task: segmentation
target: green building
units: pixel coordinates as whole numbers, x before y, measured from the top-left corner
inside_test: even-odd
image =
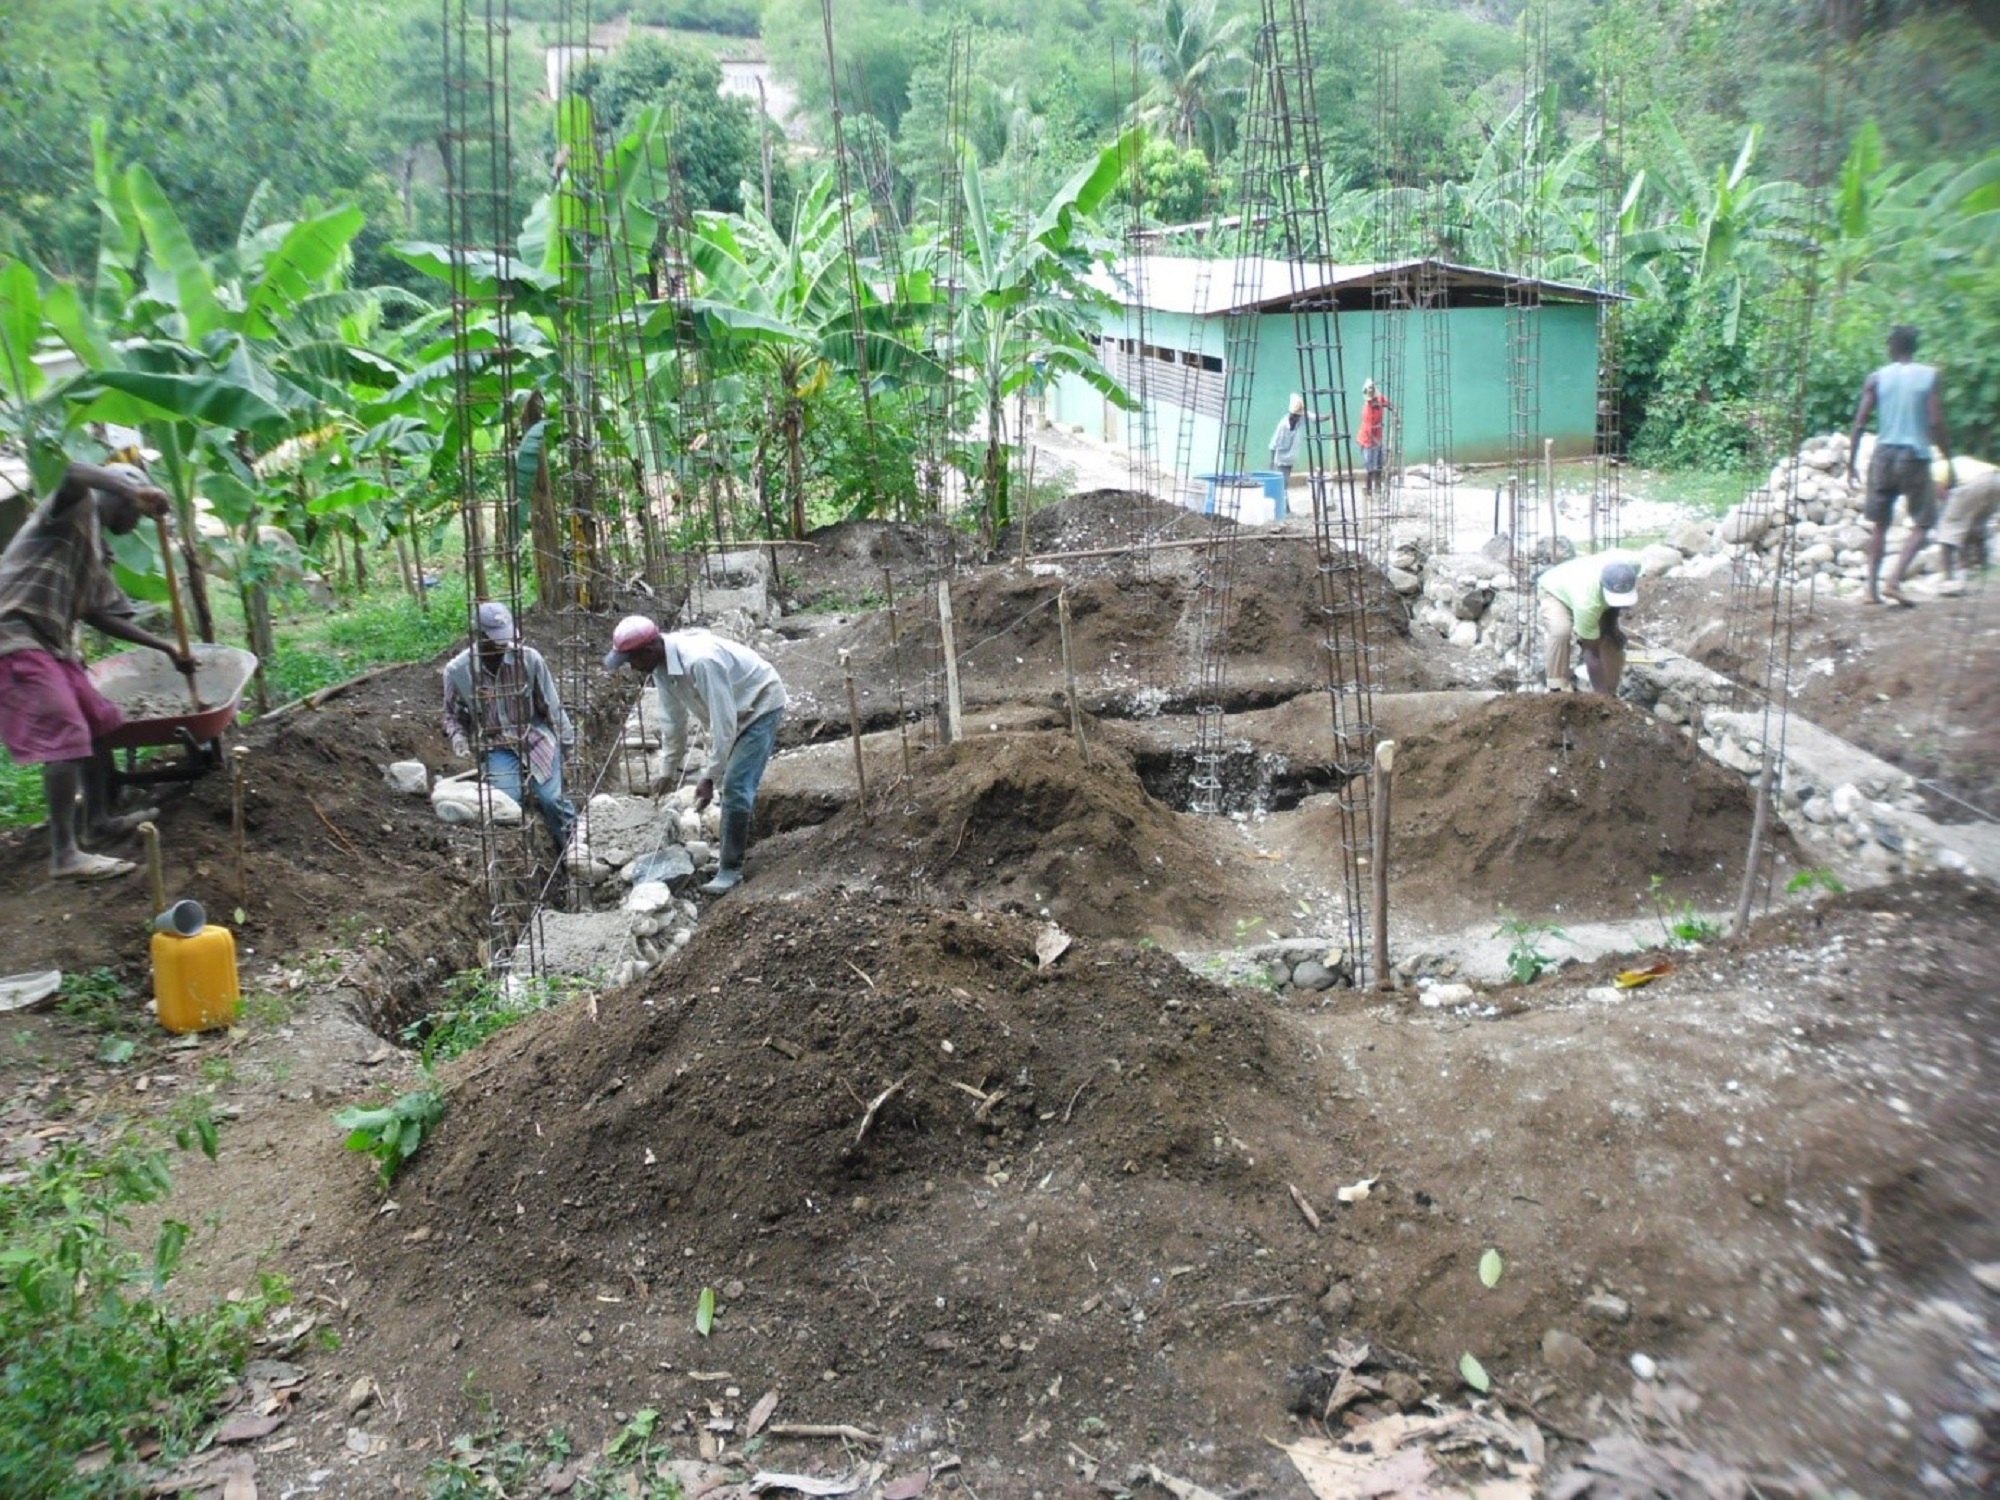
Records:
[[[1266,469],[1270,435],[1302,384],[1295,308],[1337,307],[1346,421],[1359,423],[1363,381],[1372,377],[1398,412],[1399,432],[1391,460],[1406,466],[1431,459],[1431,402],[1447,401],[1449,458],[1458,463],[1505,461],[1510,448],[1510,356],[1527,352],[1529,378],[1521,383],[1529,449],[1539,458],[1548,439],[1558,457],[1588,456],[1595,445],[1600,311],[1608,295],[1592,289],[1432,261],[1384,265],[1316,265],[1278,261],[1147,256],[1100,272],[1096,283],[1119,304],[1103,313],[1097,351],[1111,375],[1150,413],[1150,461],[1181,476]],[[1066,375],[1049,388],[1047,416],[1110,443],[1136,445],[1144,432],[1138,413],[1122,410],[1075,377]],[[1221,453],[1224,418],[1232,372],[1226,367],[1228,323],[1238,313],[1255,321],[1240,341],[1251,362],[1246,452]],[[1383,309],[1422,287],[1437,311]],[[1526,339],[1510,340],[1510,317],[1523,317]],[[1305,320],[1306,337],[1318,337],[1325,324],[1317,315]],[[1534,304],[1525,314],[1509,302]]]

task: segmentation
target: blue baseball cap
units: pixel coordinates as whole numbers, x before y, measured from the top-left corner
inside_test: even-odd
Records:
[[[1637,603],[1638,568],[1629,562],[1615,560],[1604,567],[1600,578],[1606,606],[1623,608]]]

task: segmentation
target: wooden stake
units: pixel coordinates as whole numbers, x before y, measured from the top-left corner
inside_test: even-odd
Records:
[[[1739,891],[1732,936],[1739,937],[1747,931],[1769,824],[1774,784],[1777,774],[1777,760],[1775,747],[1767,735],[1765,741],[1749,844],[1743,878]]]
[[[938,583],[938,604],[946,683],[945,723],[944,743],[952,743],[962,738],[962,708],[953,616],[949,580],[941,579]]]
[[[892,666],[898,685],[898,716],[904,779],[910,779],[913,772],[908,721],[903,711],[899,618],[892,570],[885,567],[884,571],[887,606],[892,652]]]
[[[178,577],[173,561],[171,543],[165,516],[157,516],[156,522],[176,639],[182,657],[191,659],[189,637],[178,582]],[[186,683],[192,704],[197,714],[208,707],[201,701],[194,676],[188,676]]]
[[[246,762],[250,752],[247,747],[239,745],[232,748],[231,756],[232,788],[232,824],[238,906],[246,908],[248,903],[245,846],[245,786]]]
[[[1544,439],[1544,481],[1550,520],[1551,557],[1555,557],[1554,542],[1560,531],[1559,516],[1556,497],[1554,477],[1553,439]]]
[[[873,821],[868,805],[862,731],[855,680],[850,663],[850,653],[843,649],[839,654],[839,661],[843,672],[845,689],[850,715],[850,730],[861,810],[864,821]]]
[[[1388,907],[1389,837],[1395,741],[1386,739],[1376,746],[1373,795],[1372,902],[1371,924],[1372,956],[1376,990],[1385,992],[1393,989],[1393,977],[1389,968]]]
[[[1065,677],[1071,728],[1081,756],[1086,765],[1090,763],[1090,753],[1084,730],[1078,695],[1074,665],[1071,620],[1066,588],[1057,595],[1062,657]]]

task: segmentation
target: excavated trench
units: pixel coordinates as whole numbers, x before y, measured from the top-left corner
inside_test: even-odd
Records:
[[[1345,781],[1333,766],[1296,764],[1284,754],[1260,751],[1241,743],[1224,751],[1216,768],[1220,785],[1216,810],[1228,815],[1284,812],[1296,809],[1305,798],[1338,789]],[[1196,753],[1192,747],[1142,749],[1134,755],[1134,768],[1149,797],[1179,812],[1194,811]]]

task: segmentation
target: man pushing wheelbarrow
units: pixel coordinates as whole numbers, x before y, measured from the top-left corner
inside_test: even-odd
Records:
[[[134,862],[87,851],[78,838],[101,844],[125,836],[158,813],[150,808],[116,816],[103,739],[124,723],[121,711],[100,693],[84,669],[76,644],[76,625],[85,622],[109,636],[167,654],[192,687],[196,665],[189,652],[137,626],[134,607],[113,581],[103,534],[129,535],[144,518],[165,519],[169,498],[131,464],[72,464],[54,492],[27,521],[0,557],[0,738],[16,763],[44,765],[53,878],[86,882],[123,876],[136,869]]]

